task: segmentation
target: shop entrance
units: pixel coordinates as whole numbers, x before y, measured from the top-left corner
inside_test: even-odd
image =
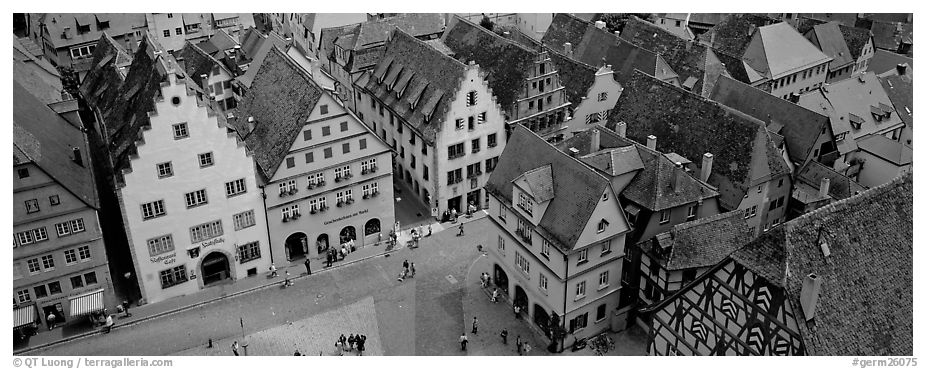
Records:
[[[357,239],[356,235],[356,231],[354,227],[352,226],[346,226],[341,230],[340,235],[340,243],[342,244],[349,241],[350,240],[355,240]]]
[[[305,257],[308,252],[307,240],[307,236],[302,232],[298,232],[291,235],[286,239],[285,244],[286,254],[288,260],[293,260],[299,258]]]
[[[43,308],[43,316],[46,320],[46,324],[48,323],[47,320],[49,313],[53,313],[55,316],[54,323],[59,326],[64,324],[66,322],[66,318],[64,314],[62,304],[58,303],[57,304],[45,306]]]
[[[505,292],[507,295],[509,291],[508,286],[508,279],[507,275],[503,269],[499,265],[495,264],[494,272],[494,276],[493,276],[496,286]]]
[[[204,286],[208,286],[215,283],[220,282],[230,277],[230,272],[228,258],[223,253],[216,251],[205,256],[202,262],[202,277]]]
[[[329,243],[328,236],[326,233],[322,233],[324,234],[319,235],[316,242],[316,245],[319,256],[320,255],[324,252],[327,252],[329,248]]]
[[[536,325],[543,331],[548,338],[551,336],[551,332],[549,328],[550,317],[543,307],[537,304],[534,304],[534,309],[533,320]]]
[[[471,204],[475,205],[477,209],[481,208],[481,205],[480,190],[476,190],[467,194],[467,208],[469,204]]]
[[[447,210],[452,211],[451,209],[456,209],[458,214],[459,214],[464,210],[461,206],[462,196],[458,196],[448,200],[448,206]]]
[[[514,305],[520,306],[525,313],[528,306],[528,299],[526,293],[521,286],[516,286],[515,290],[514,301]]]

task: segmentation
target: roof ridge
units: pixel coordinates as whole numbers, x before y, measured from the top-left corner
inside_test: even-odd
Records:
[[[701,218],[691,221],[678,224],[672,227],[673,230],[686,230],[698,226],[719,221],[724,219],[731,218],[735,215],[745,213],[745,210],[741,209],[737,209],[731,211],[719,213],[706,217]]]
[[[507,43],[523,50],[533,55],[539,54],[540,52],[532,50],[524,46],[519,43],[509,39],[503,37],[481,26],[459,16],[455,14],[454,17],[470,25],[475,28],[477,28],[485,33],[490,34],[495,38],[503,41]]]
[[[202,56],[208,59],[212,62],[220,66],[220,68],[227,72],[231,77],[235,75],[222,63],[201,49],[198,45],[188,41],[186,41],[186,45],[189,45],[193,51],[198,53]]]
[[[468,65],[452,57],[441,52],[429,44],[406,32],[394,25],[394,29],[390,32],[395,32],[397,31],[417,43],[426,47],[434,52],[439,58],[443,58],[452,61],[452,63],[465,67]],[[370,71],[372,74],[372,68]],[[390,37],[390,42],[392,39]]]
[[[853,195],[841,200],[831,202],[831,203],[800,216],[788,222],[795,226],[799,223],[807,222],[811,216],[826,215],[840,210],[845,207],[847,203],[858,201],[876,196],[886,191],[900,183],[906,181],[906,177],[910,177],[912,183],[912,170],[896,177],[890,181]]]

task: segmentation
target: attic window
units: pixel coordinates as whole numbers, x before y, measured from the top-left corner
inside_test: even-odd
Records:
[[[528,196],[521,192],[519,195],[518,207],[522,209],[528,215],[532,216],[533,200]]]
[[[609,224],[608,220],[602,219],[603,220],[599,221],[597,228],[597,232],[600,233],[604,232],[607,227]]]
[[[850,113],[849,116],[849,120],[854,130],[855,129],[860,129],[861,126],[864,121],[862,118]],[[873,109],[872,114],[875,115],[874,109],[876,108],[872,107]],[[881,120],[876,116],[875,119],[877,120]]]

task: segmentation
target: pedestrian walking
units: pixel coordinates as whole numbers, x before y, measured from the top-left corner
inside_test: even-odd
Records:
[[[409,263],[407,259],[405,260],[404,260],[402,265],[404,269],[408,269],[409,267]]]
[[[504,345],[507,345],[507,341],[508,333],[507,329],[503,329],[500,334],[501,337]]]
[[[345,259],[348,253],[348,249],[346,248],[346,244],[344,245],[342,245],[341,252],[342,255],[340,259],[343,260]]]
[[[430,223],[428,226],[428,235],[426,236],[430,237],[432,234],[432,226]]]
[[[496,303],[497,303],[498,299],[498,293],[499,295],[498,288],[495,288],[492,293],[491,302]]]
[[[132,315],[129,311],[129,304],[128,300],[123,300],[122,305],[124,311],[122,312],[124,313],[123,317],[131,317]]]
[[[331,267],[332,259],[330,249],[327,253],[326,251],[326,267]]]
[[[464,226],[462,222],[461,222],[459,226],[459,231],[457,235],[459,237],[464,235]]]
[[[410,265],[410,276],[413,277],[414,277],[416,273],[415,266],[414,262],[413,261]]]
[[[365,345],[366,339],[367,339],[365,335],[360,335],[360,337],[358,341],[358,353],[361,357],[365,349]]]
[[[48,329],[51,330],[55,328],[55,321],[56,317],[54,313],[50,311],[46,318],[46,319],[48,325]]]
[[[465,332],[460,336],[459,341],[461,345],[461,349],[464,351],[466,351],[466,347],[468,342],[468,338],[465,334]]]
[[[273,278],[278,276],[277,271],[277,267],[276,269],[275,264],[272,263],[269,268],[270,273],[270,277]]]
[[[518,335],[516,341],[516,350],[519,355],[521,355],[522,341],[520,335]]]
[[[514,306],[514,315],[516,319],[519,318],[520,310],[521,310],[519,306],[516,303]]]
[[[457,218],[457,212],[456,208],[452,208],[451,211],[452,221],[455,222]]]
[[[234,341],[232,345],[231,346],[234,356],[239,356],[239,346],[238,341]]]
[[[472,332],[474,335],[477,334],[478,328],[478,322],[477,317],[474,316],[473,318],[472,325]]]
[[[353,351],[353,347],[355,342],[355,336],[352,334],[351,333],[347,340],[349,346],[348,351]]]
[[[105,321],[105,326],[104,333],[109,333],[114,325],[113,316],[114,315],[107,315]]]
[[[311,271],[310,260],[307,256],[304,262],[305,268],[306,266],[307,275],[311,275],[312,274]]]
[[[346,350],[347,340],[346,335],[345,337],[342,333],[339,338],[340,345],[341,351],[342,351]]]

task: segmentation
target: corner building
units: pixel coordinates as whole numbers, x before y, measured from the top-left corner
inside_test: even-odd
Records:
[[[93,109],[102,127],[103,142],[109,142],[109,156],[114,174],[113,178],[142,297],[142,303],[152,303],[197,292],[206,287],[228,280],[237,280],[266,271],[271,261],[261,195],[256,180],[254,163],[244,144],[230,129],[213,101],[204,99],[204,90],[193,81],[149,34],[141,44],[124,79],[115,74],[98,74],[112,79],[105,81],[85,81],[89,88],[117,88],[114,99],[100,101]]]

